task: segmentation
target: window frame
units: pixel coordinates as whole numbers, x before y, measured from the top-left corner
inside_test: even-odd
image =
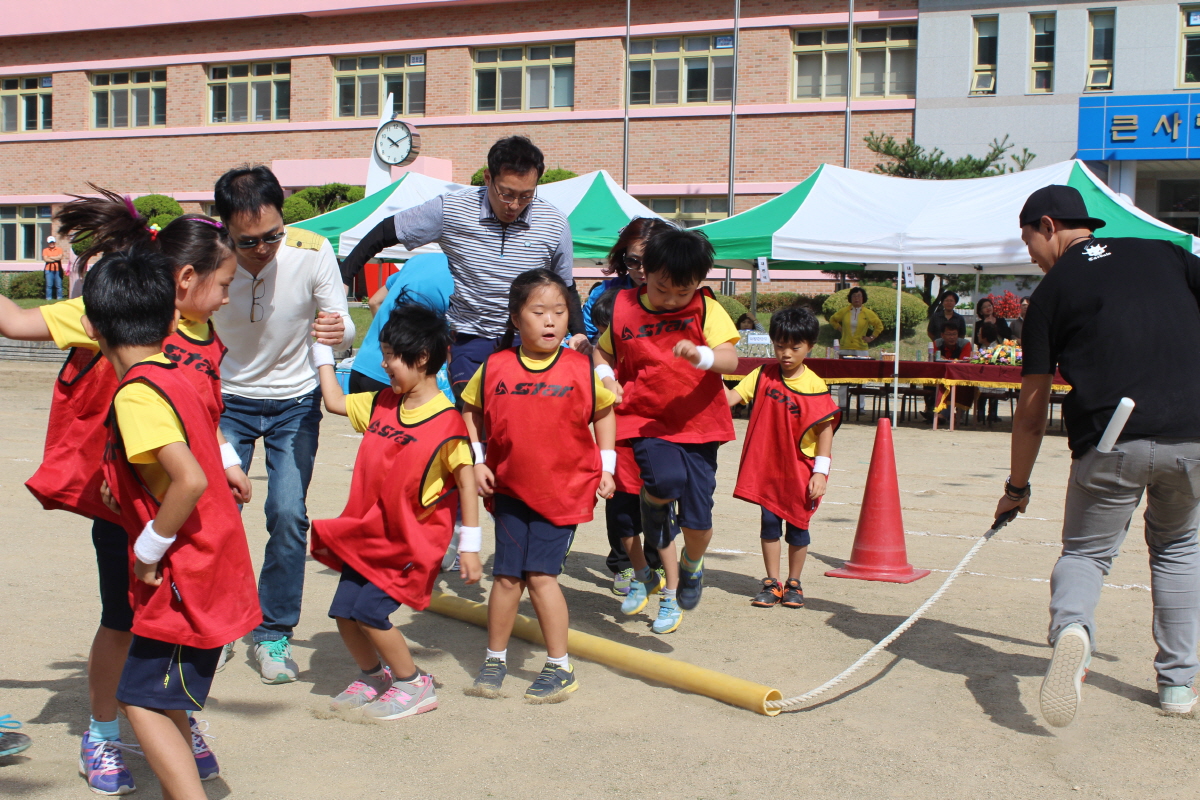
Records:
[[[404,51],[400,52],[379,53],[337,56],[332,56],[333,76],[333,105],[335,119],[363,119],[378,118],[387,97],[387,88],[390,79],[400,75],[403,88],[400,107],[394,109],[394,113],[404,117],[425,115],[427,83],[426,70],[427,51]],[[377,79],[377,94],[375,112],[363,112],[361,78],[373,76]],[[354,97],[355,115],[342,114],[342,80],[353,79],[355,88]],[[411,75],[421,75],[422,93],[418,111],[412,109]],[[361,66],[364,59],[378,58],[378,66],[374,68],[365,68]],[[340,69],[341,62],[353,59],[357,66],[352,70]],[[389,59],[403,58],[404,66],[386,66]],[[420,63],[411,63],[418,58]]]
[[[207,106],[206,125],[231,125],[262,124],[290,121],[291,97],[291,59],[286,60],[212,63],[206,65],[206,80]],[[254,84],[270,83],[270,119],[255,119],[256,90]],[[229,87],[245,85],[246,120],[234,120]],[[217,120],[215,95],[214,88],[223,87],[225,91],[225,119]],[[287,84],[286,116],[280,116],[280,88],[281,84]],[[248,68],[246,75],[232,75],[233,71],[242,67]],[[271,66],[271,73],[257,73],[260,66]],[[225,70],[224,77],[217,77],[217,70]],[[286,72],[280,69],[286,65]]]
[[[536,113],[575,110],[575,71],[576,41],[560,41],[556,42],[479,47],[471,49],[472,71],[472,114]],[[520,108],[504,108],[503,75],[504,70],[520,70]],[[531,107],[530,70],[546,68],[546,105]],[[569,104],[558,104],[557,99],[561,70],[570,67]],[[483,108],[481,89],[485,79],[480,77],[486,73],[492,73],[492,108]],[[504,59],[504,52],[520,49],[521,59]],[[550,50],[546,58],[532,57],[531,51],[543,48]],[[557,55],[559,48],[570,48],[570,55]],[[495,54],[494,60],[487,59],[484,54]]]
[[[0,80],[0,134],[20,133],[53,130],[53,74],[3,76]],[[9,98],[11,98],[11,108],[15,125],[11,128],[4,128],[5,107],[10,105]],[[29,120],[27,105],[31,99],[34,104],[34,118],[37,124],[32,128],[27,124]],[[6,87],[10,82],[14,86]]]
[[[1028,94],[1053,94],[1055,90],[1055,64],[1057,53],[1057,12],[1037,12],[1030,13],[1029,66],[1029,73]],[[1047,61],[1037,61],[1037,23],[1043,20],[1053,20],[1053,29],[1054,41],[1052,45],[1051,59]],[[1037,88],[1038,75],[1042,73],[1049,74],[1049,87],[1044,89]]]
[[[728,105],[732,99],[732,82],[734,63],[734,32],[719,31],[633,39],[630,43],[631,52],[629,56],[630,76],[627,101],[630,107],[668,107],[718,105]],[[669,62],[676,63],[676,102],[658,102],[658,68],[654,65]],[[706,86],[704,100],[687,99],[691,89],[688,85],[689,68],[688,60],[706,59]],[[634,65],[649,64],[650,84],[646,102],[635,102],[633,98],[633,69]],[[718,99],[718,68],[713,63],[714,59],[729,59],[729,63],[719,68],[729,72],[729,97]],[[657,47],[659,42],[667,42],[674,40],[679,44],[678,50],[658,52]],[[689,40],[698,40],[702,38],[708,39],[708,47],[701,49],[688,49]],[[651,45],[648,52],[634,54],[633,49],[646,44]],[[719,46],[722,39],[728,40],[729,46]]]
[[[916,99],[917,44],[919,35],[917,21],[892,24],[863,24],[854,27],[854,84],[851,100]],[[792,29],[792,83],[791,94],[792,102],[818,102],[843,101],[847,94],[829,94],[826,90],[829,73],[828,66],[831,55],[845,63],[850,42],[829,42],[827,33],[847,33],[847,26]],[[819,96],[799,95],[800,73],[800,58],[820,53],[822,57],[820,82],[821,88]],[[882,73],[883,93],[863,94],[863,59],[865,54],[868,58],[881,51],[885,54]],[[912,90],[908,92],[895,92],[891,89],[894,75],[892,56],[897,52],[912,53]],[[822,43],[805,45],[798,44],[800,34],[820,32]],[[862,33],[867,31],[884,31],[884,38],[878,41],[863,41]],[[893,38],[893,31],[913,28],[916,38]],[[850,76],[842,75],[847,81]]]
[[[1198,41],[1198,50],[1197,57],[1200,58],[1200,24],[1194,25],[1189,25],[1189,17],[1191,13],[1200,14],[1200,5],[1182,5],[1180,22],[1181,26],[1179,57],[1179,70],[1177,80],[1177,88],[1194,90],[1200,86],[1200,70],[1196,74],[1196,79],[1192,81],[1187,81],[1188,40],[1192,39]]]
[[[686,228],[690,228],[728,218],[728,195],[669,195],[667,196],[649,196],[636,198],[650,209],[664,218],[678,223]],[[704,211],[685,211],[684,207],[690,201],[693,205],[697,200],[704,203]],[[667,210],[664,203],[674,203],[673,210]],[[714,202],[717,206],[724,205],[725,211],[713,209]]]
[[[45,245],[46,238],[53,234],[52,209],[50,205],[0,205],[0,261],[9,262],[41,263],[41,251]],[[7,255],[11,245],[12,258]]]
[[[1088,60],[1088,67],[1085,84],[1084,91],[1089,93],[1113,91],[1114,82],[1115,38],[1116,8],[1088,9],[1088,48],[1087,52]],[[1112,25],[1108,30],[1112,30],[1112,51],[1107,59],[1095,59],[1095,39],[1097,29],[1095,25],[1097,16],[1109,16],[1112,20]],[[1102,81],[1098,79],[1103,71],[1107,71],[1107,81]]]
[[[90,90],[89,123],[92,130],[129,130],[139,128],[162,128],[167,126],[167,71],[165,67],[158,69],[135,69],[88,73]],[[150,105],[147,114],[148,123],[142,126],[136,123],[136,91],[147,91],[146,102]],[[115,97],[117,93],[125,94],[125,125],[115,125]],[[105,97],[104,124],[100,124],[99,105],[101,95]],[[138,80],[137,76],[147,74],[147,80]],[[118,77],[123,77],[124,81],[117,81]]]
[[[972,17],[972,73],[969,96],[995,96],[997,92],[998,74],[998,59],[999,19],[998,15],[982,15]],[[992,22],[996,27],[995,40],[996,52],[991,63],[984,63],[980,61],[980,46],[982,37],[980,33],[980,23]],[[991,81],[988,87],[981,86],[982,81],[990,77]]]

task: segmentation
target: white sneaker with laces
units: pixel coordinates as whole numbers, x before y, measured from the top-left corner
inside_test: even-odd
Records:
[[[254,647],[254,654],[259,664],[260,673],[262,682],[268,684],[281,684],[296,681],[298,669],[296,662],[292,659],[290,642],[287,636],[277,640],[256,643]]]

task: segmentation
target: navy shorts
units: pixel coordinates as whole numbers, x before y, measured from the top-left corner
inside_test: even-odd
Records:
[[[677,521],[680,526],[695,530],[706,530],[712,528],[712,513],[716,481],[718,442],[683,444],[655,438],[632,439],[633,451],[641,472],[645,489],[648,494],[659,499],[678,501]]]
[[[558,526],[550,522],[518,499],[496,492],[494,496],[493,513],[495,520],[495,537],[496,541],[492,574],[524,579],[527,573],[560,574],[574,538],[576,526]]]
[[[632,566],[622,542],[622,538],[630,538],[643,535],[639,495],[616,490],[612,498],[606,499],[605,514],[610,551],[606,560],[606,564],[610,572],[617,573]],[[661,560],[657,549],[648,545],[642,549],[650,568],[656,569],[661,566]]]
[[[762,506],[761,511],[761,528],[760,539],[770,541],[777,541],[783,536],[784,520]],[[785,541],[790,545],[797,547],[807,547],[811,540],[809,530],[800,528],[787,521]]]
[[[393,599],[348,565],[344,565],[341,577],[328,613],[329,617],[355,620],[371,628],[382,630],[387,630],[393,627],[389,617],[401,604]]]
[[[207,700],[222,648],[201,649],[161,641],[134,635],[117,689],[117,699],[122,703],[147,709],[197,711],[202,709]]]
[[[131,630],[133,622],[133,612],[129,598],[130,560],[128,534],[122,526],[98,518],[93,520],[92,537],[98,567],[101,608],[100,625],[113,630],[127,632]]]

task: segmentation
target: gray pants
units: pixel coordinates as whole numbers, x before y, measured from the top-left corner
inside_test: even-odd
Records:
[[[1200,639],[1200,547],[1197,540],[1197,524],[1200,519],[1200,442],[1171,439],[1122,441],[1107,455],[1093,448],[1072,463],[1065,505],[1062,553],[1052,572],[1049,639],[1052,644],[1065,626],[1080,622],[1088,631],[1095,648],[1095,612],[1104,580],[1123,541],[1144,490],[1148,493],[1148,506],[1144,516],[1151,574],[1154,638],[1159,649],[1154,662],[1160,686],[1191,685],[1200,666],[1196,648]]]

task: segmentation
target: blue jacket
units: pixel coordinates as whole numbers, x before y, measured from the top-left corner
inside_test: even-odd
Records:
[[[592,320],[591,309],[597,299],[607,291],[615,289],[619,290],[631,288],[635,285],[627,275],[609,279],[595,286],[590,292],[582,308],[586,334],[590,342],[595,343],[598,335],[598,331]]]

